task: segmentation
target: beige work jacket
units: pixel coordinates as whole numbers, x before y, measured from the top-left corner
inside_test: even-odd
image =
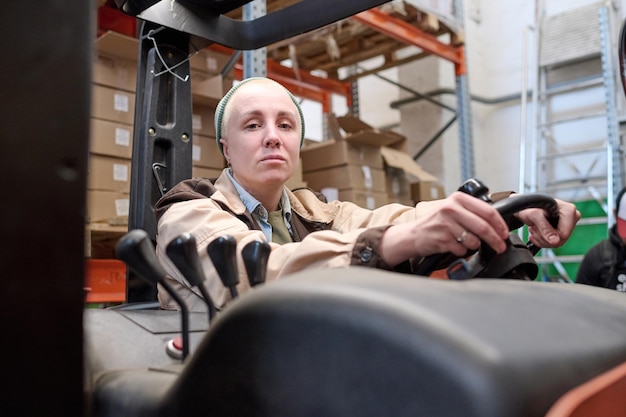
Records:
[[[391,224],[407,222],[416,218],[416,208],[397,204],[390,204],[374,210],[365,209],[349,202],[323,202],[318,194],[309,189],[286,190],[292,209],[292,228],[295,242],[282,245],[271,243],[271,253],[268,261],[267,282],[283,278],[303,269],[345,268],[354,265],[391,269],[378,255],[377,249],[383,233]],[[210,296],[218,307],[223,306],[231,298],[228,289],[223,286],[206,250],[208,243],[222,235],[232,235],[238,243],[237,251],[239,278],[238,293],[243,294],[250,288],[241,255],[242,247],[256,239],[267,240],[258,225],[242,203],[234,186],[226,174],[222,173],[214,183],[206,179],[194,179],[185,181],[175,187],[162,198],[155,207],[158,220],[157,255],[169,275],[168,282],[180,295],[192,311],[207,311],[197,287],[193,289],[168,258],[165,252],[167,244],[184,232],[190,233],[195,237],[206,277],[205,286]],[[157,294],[163,309],[179,309],[176,304],[161,287]]]

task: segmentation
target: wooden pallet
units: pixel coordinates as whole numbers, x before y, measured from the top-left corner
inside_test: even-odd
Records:
[[[115,246],[120,238],[128,232],[128,226],[125,224],[91,223],[86,226],[86,232],[85,236],[86,240],[85,249],[85,257],[97,259],[115,259]]]
[[[402,58],[397,57],[397,51],[407,48],[407,44],[390,37],[352,19],[348,18],[311,32],[267,46],[267,57],[279,62],[296,57],[299,69],[306,71],[324,71],[328,78],[344,81],[353,81],[358,77],[407,63],[431,55],[420,50]],[[412,5],[404,2],[401,12],[387,4],[380,6],[380,10],[417,28],[424,33],[446,40],[451,46],[461,43],[461,37],[434,15],[419,10]],[[378,57],[383,57],[383,64],[365,74],[341,76],[339,70]],[[267,14],[298,2],[293,0],[268,0],[266,10]],[[241,19],[241,9],[229,13],[229,17]]]

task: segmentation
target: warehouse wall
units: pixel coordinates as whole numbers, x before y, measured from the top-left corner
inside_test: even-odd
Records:
[[[502,2],[490,0],[464,0],[465,43],[470,94],[480,99],[495,100],[513,96],[518,98],[494,104],[485,104],[473,99],[470,106],[475,176],[481,178],[494,190],[518,190],[520,181],[520,138],[522,134],[520,98],[522,86],[525,41],[532,44],[532,30],[529,34],[526,29],[535,23],[536,2],[521,0]],[[412,93],[393,84],[399,83],[409,89],[422,93],[455,88],[454,66],[443,59],[431,57],[358,79],[360,118],[379,129],[393,128],[409,138],[409,153],[415,155],[453,116],[452,112],[422,100],[393,109],[390,104],[399,99],[411,97]],[[454,123],[438,141],[418,159],[418,163],[441,179],[448,193],[453,192],[465,178],[461,178],[460,165],[458,124]],[[324,137],[320,105],[305,100],[304,105],[307,121],[307,137],[318,140]],[[598,2],[593,0],[548,0],[543,7],[548,16]],[[344,97],[334,97],[333,112],[341,116],[348,111]],[[457,108],[455,94],[443,94],[432,98],[452,108]],[[591,95],[570,98],[603,106],[603,93]],[[582,128],[578,125],[574,133],[579,136],[598,135],[599,129],[591,124]],[[374,68],[382,64],[375,59],[358,64],[364,69]],[[617,16],[621,16],[625,1],[613,2]],[[568,199],[584,199],[590,196],[562,195]],[[582,163],[580,169],[585,170],[594,162]],[[399,55],[408,54],[413,50],[409,47]]]
[[[482,0],[465,0],[464,5],[466,48],[470,94],[490,100],[521,93],[525,28],[535,22],[535,2],[520,0],[501,2]],[[475,175],[482,179],[493,189],[508,189],[517,190],[519,186],[519,158],[521,127],[521,116],[520,99],[493,105],[473,101],[470,106],[474,149]],[[360,80],[359,85],[361,97],[361,117],[369,123],[379,127],[393,126],[395,122],[402,133],[409,137],[411,154],[417,152],[452,116],[452,112],[437,107],[423,100],[394,110],[382,106],[398,98],[407,97],[411,95],[371,75]],[[428,58],[388,71],[385,75],[421,93],[432,91],[441,88],[455,88],[454,67],[443,59]],[[459,167],[458,124],[455,123],[434,146],[417,161],[443,180],[447,192],[453,191],[462,180]],[[546,13],[550,15],[597,2],[586,0],[549,0],[545,6]],[[452,107],[458,107],[454,95],[443,95],[435,98]]]

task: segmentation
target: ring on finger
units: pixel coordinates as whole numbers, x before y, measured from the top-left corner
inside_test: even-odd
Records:
[[[461,244],[464,242],[468,234],[469,233],[465,230],[464,229],[460,236],[456,238],[456,241]]]

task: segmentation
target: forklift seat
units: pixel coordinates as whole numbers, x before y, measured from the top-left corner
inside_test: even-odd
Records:
[[[136,326],[113,311],[90,311],[90,321],[99,324],[91,346],[98,348],[94,360],[104,372],[94,382],[95,417],[163,415],[194,417],[233,417],[354,416],[367,417],[386,416],[543,417],[553,408],[554,417],[570,416],[556,403],[563,399],[571,406],[566,394],[599,376],[603,379],[599,392],[604,402],[620,404],[623,371],[608,380],[602,374],[618,372],[626,361],[626,304],[620,292],[582,285],[497,279],[433,280],[369,268],[354,268],[304,271],[257,289],[234,301],[212,324],[208,334],[194,333],[192,352],[184,364],[168,364],[159,340],[177,329],[178,318],[170,312],[139,317],[137,312],[121,312],[143,326]],[[105,359],[111,356],[101,343],[133,343],[135,360],[114,357],[109,361],[129,363],[127,367],[111,366]],[[124,336],[111,340],[111,330],[117,325]]]

